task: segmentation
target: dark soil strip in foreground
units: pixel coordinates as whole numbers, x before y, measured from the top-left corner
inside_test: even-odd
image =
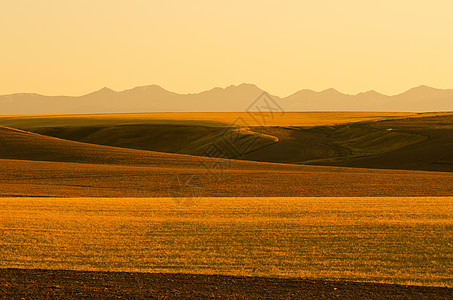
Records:
[[[336,281],[285,279],[254,277],[243,277],[208,275],[135,273],[115,272],[95,272],[56,270],[0,269],[0,298],[5,299],[173,299],[453,299],[453,289],[440,287],[405,286],[401,285]]]

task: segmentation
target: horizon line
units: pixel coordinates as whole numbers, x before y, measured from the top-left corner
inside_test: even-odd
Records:
[[[427,88],[435,90],[444,90],[442,91],[453,90],[453,89],[449,88],[438,88],[430,86],[423,84],[413,87],[396,94],[390,95],[379,92],[375,90],[370,90],[359,92],[355,94],[348,93],[342,92],[335,88],[329,88],[321,90],[316,90],[307,88],[303,88],[296,91],[286,96],[273,95],[264,89],[260,88],[258,85],[251,83],[244,83],[246,82],[236,85],[233,84],[223,87],[218,86],[208,89],[197,92],[187,93],[182,93],[174,92],[161,86],[157,84],[143,85],[136,86],[132,88],[117,91],[108,87],[104,87],[84,94],[73,96],[75,95],[65,95],[61,94],[53,95],[49,95],[31,92],[20,92],[5,94],[1,94],[0,97],[8,96],[21,95],[32,95],[48,97],[68,97],[75,98],[82,97],[99,92],[105,90],[110,91],[116,93],[122,93],[134,90],[135,89],[153,87],[157,87],[167,92],[172,93],[178,95],[197,95],[202,93],[211,91],[217,89],[227,90],[229,88],[236,88],[242,86],[251,86],[255,87],[260,90],[274,96],[281,98],[287,98],[292,96],[300,92],[305,91],[309,91],[317,93],[321,93],[331,91],[336,92],[343,95],[350,96],[356,96],[372,92],[388,97],[391,97],[401,95],[415,89],[423,88]]]

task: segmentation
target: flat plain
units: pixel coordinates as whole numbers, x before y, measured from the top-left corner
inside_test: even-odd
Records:
[[[414,285],[453,287],[452,267],[449,263],[453,258],[453,202],[451,197],[424,197],[298,198],[236,198],[215,198],[202,198],[189,209],[181,208],[173,198],[4,198],[0,200],[0,238],[2,247],[0,263],[1,268],[51,269],[204,274],[342,280]]]
[[[285,112],[275,112],[271,111],[262,113],[256,112],[245,112],[183,113],[178,112],[172,113],[126,113],[104,114],[78,114],[56,115],[0,115],[0,125],[3,126],[26,129],[41,127],[89,126],[148,124],[183,125],[240,126],[308,126],[333,125],[352,122],[414,116],[420,116],[425,114],[405,112]]]

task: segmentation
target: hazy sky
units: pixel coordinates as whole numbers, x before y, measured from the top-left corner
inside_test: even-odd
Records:
[[[442,88],[453,88],[453,1],[359,0],[327,1],[281,0],[277,1],[255,0],[227,1],[205,0],[178,1],[128,0],[0,0],[0,94],[20,92],[35,92],[51,95],[61,94],[81,95],[106,86],[116,90],[128,89],[139,85],[157,84],[169,90],[182,93],[197,92],[217,86],[223,87],[244,82],[253,83],[275,95],[286,96],[302,88],[321,90],[332,87],[349,94],[372,89],[388,94],[395,94],[421,84]]]

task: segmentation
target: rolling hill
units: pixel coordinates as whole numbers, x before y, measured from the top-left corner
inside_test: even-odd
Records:
[[[277,138],[273,136],[265,134],[257,133],[245,128],[229,127],[218,127],[187,125],[166,125],[162,124],[156,125],[148,124],[138,125],[88,126],[78,127],[76,126],[35,128],[33,131],[44,135],[87,143],[143,150],[151,150],[163,152],[225,158],[234,158],[278,142]]]
[[[270,134],[278,138],[279,142],[245,155],[242,159],[259,161],[293,163],[298,164],[309,164],[366,168],[442,171],[453,172],[453,126],[453,114],[443,114],[435,116],[430,115],[375,121],[359,122],[329,126],[315,126],[310,128],[296,127],[269,127],[253,128],[257,132]]]
[[[365,196],[453,196],[453,174],[447,173],[389,170],[380,170],[317,166],[303,166],[219,159],[104,146],[64,140],[9,128],[0,128],[0,196],[36,196],[79,197],[152,197],[229,196]]]
[[[415,134],[426,138],[410,146],[403,147],[383,153],[378,153],[374,155],[361,157],[350,157],[346,159],[341,159],[335,162],[325,163],[328,165],[333,165],[355,167],[395,169],[420,170],[445,171],[453,172],[453,165],[449,162],[453,161],[453,115],[445,115],[441,116],[434,116],[419,118],[412,118],[393,120],[387,120],[355,125],[355,127],[370,131],[379,130],[377,131],[391,130],[392,133],[409,134]]]
[[[274,114],[271,118],[265,114],[231,113],[163,113],[141,114],[114,114],[82,115],[6,116],[0,117],[0,124],[41,134],[69,140],[95,144],[144,150],[227,158],[238,158],[278,142],[278,138],[271,134],[261,132],[255,129],[264,119],[266,124],[281,126],[298,126],[309,127],[319,125],[331,125],[362,121],[377,120],[418,115],[410,113],[379,113],[345,112],[339,113],[313,112],[299,113]]]
[[[266,120],[268,126],[262,126],[253,118],[261,116],[246,113],[170,113],[128,114],[62,115],[4,116],[0,118],[0,124],[59,138],[93,144],[162,152],[279,163],[330,165],[358,167],[441,171],[453,171],[453,152],[447,150],[452,148],[453,113],[426,113],[422,114],[404,113],[320,112],[293,112],[282,115],[278,114]]]

